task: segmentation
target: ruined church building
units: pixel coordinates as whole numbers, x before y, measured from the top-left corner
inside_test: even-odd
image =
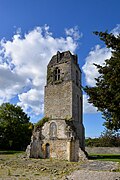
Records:
[[[45,117],[48,117],[49,119],[42,127],[34,129],[33,133],[29,147],[29,157],[40,158],[38,157],[45,158],[53,158],[66,160],[71,161],[79,161],[86,158],[84,152],[85,148],[84,141],[84,130],[82,112],[83,107],[82,106],[82,101],[81,78],[81,71],[78,64],[78,59],[76,55],[72,55],[70,51],[59,53],[61,52],[57,52],[57,54],[53,56],[49,63],[47,67],[47,80],[45,88],[44,111]]]

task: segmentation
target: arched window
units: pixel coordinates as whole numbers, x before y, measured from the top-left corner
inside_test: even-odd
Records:
[[[60,80],[60,70],[57,66],[54,71],[54,81],[56,81]]]
[[[55,122],[52,122],[50,125],[50,138],[56,138],[57,136],[57,126]]]

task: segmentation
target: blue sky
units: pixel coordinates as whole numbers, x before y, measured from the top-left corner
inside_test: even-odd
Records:
[[[102,42],[91,32],[96,31],[103,31],[107,30],[116,34],[120,32],[120,13],[119,9],[120,5],[120,1],[118,0],[65,0],[0,0],[0,77],[0,103],[7,102],[16,103],[21,106],[31,117],[31,121],[36,122],[43,114],[44,104],[43,95],[44,97],[43,91],[45,83],[46,66],[52,56],[58,50],[62,51],[67,50],[77,54],[79,58],[79,63],[82,70],[82,82],[83,86],[87,85],[94,86],[94,77],[98,76],[96,69],[91,65],[95,62],[100,64],[104,63],[104,59],[109,58],[111,54],[110,50],[107,50]],[[101,124],[105,121],[101,117],[101,113],[97,113],[96,109],[87,104],[87,96],[84,96],[84,122],[86,134],[86,137],[96,137],[100,135],[104,128]]]

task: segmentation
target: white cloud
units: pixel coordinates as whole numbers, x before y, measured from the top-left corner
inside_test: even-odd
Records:
[[[95,84],[95,80],[94,78],[98,77],[99,74],[97,69],[96,66],[92,65],[95,63],[101,65],[103,65],[105,59],[109,59],[111,57],[111,53],[110,49],[105,48],[107,47],[101,48],[100,45],[96,45],[94,49],[89,52],[89,54],[85,60],[85,63],[82,68],[83,72],[84,72],[87,85],[92,86],[96,85]]]
[[[95,108],[92,104],[88,103],[88,97],[85,93],[83,96],[83,112],[86,113],[97,113],[98,112],[96,106]]]
[[[110,32],[113,33],[116,37],[120,32],[120,24],[116,24],[118,25]]]
[[[45,25],[44,27],[37,27],[24,35],[25,36],[21,35],[21,30],[19,29],[13,37],[12,40],[8,40],[2,39],[0,43],[1,44],[0,51],[0,103],[10,101],[13,97],[18,96],[19,100],[18,105],[22,106],[24,110],[30,114],[37,115],[43,112],[43,106],[44,88],[46,76],[46,68],[49,61],[54,54],[58,51],[63,51],[70,50],[73,54],[77,47],[77,41],[80,36],[79,35],[78,29],[74,28],[74,32],[71,36],[67,35],[66,38],[61,37],[55,38],[49,30],[49,26]]]
[[[98,45],[96,45],[94,49],[90,51],[88,57],[87,55],[86,61],[83,67],[82,68],[83,71],[85,75],[86,84],[89,86],[94,86],[95,84],[95,79],[93,79],[99,76],[99,74],[97,70],[96,66],[93,65],[93,63],[95,63],[101,65],[103,64],[105,59],[109,59],[111,57],[111,53],[110,49],[104,48],[102,48]],[[97,113],[97,110],[92,104],[88,103],[88,99],[87,95],[83,95],[83,109],[84,113]]]
[[[44,100],[43,98],[44,94],[42,93],[44,92],[41,88],[41,91],[38,87],[38,89],[30,89],[28,92],[24,93],[18,95],[20,102],[17,104],[19,105],[23,107],[24,107],[24,109],[28,112],[29,112],[29,108],[32,108],[30,109],[35,111],[34,112],[30,112],[30,114],[34,114],[35,113],[36,115],[40,115],[38,114],[43,113]]]
[[[82,38],[83,34],[79,32],[79,30],[77,26],[73,27],[75,28],[65,29],[65,31],[67,36],[71,36],[76,40],[78,40],[81,36]]]

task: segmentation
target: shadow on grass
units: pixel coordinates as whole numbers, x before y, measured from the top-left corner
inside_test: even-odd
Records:
[[[115,160],[120,160],[120,155],[104,155],[100,154],[102,155],[98,154],[100,155],[88,155],[88,159],[91,160],[106,160],[104,159],[110,160],[117,159]]]
[[[5,154],[3,155],[7,154],[11,154],[22,153],[24,151],[17,151],[9,150],[7,151],[0,151],[0,155],[2,155]]]

